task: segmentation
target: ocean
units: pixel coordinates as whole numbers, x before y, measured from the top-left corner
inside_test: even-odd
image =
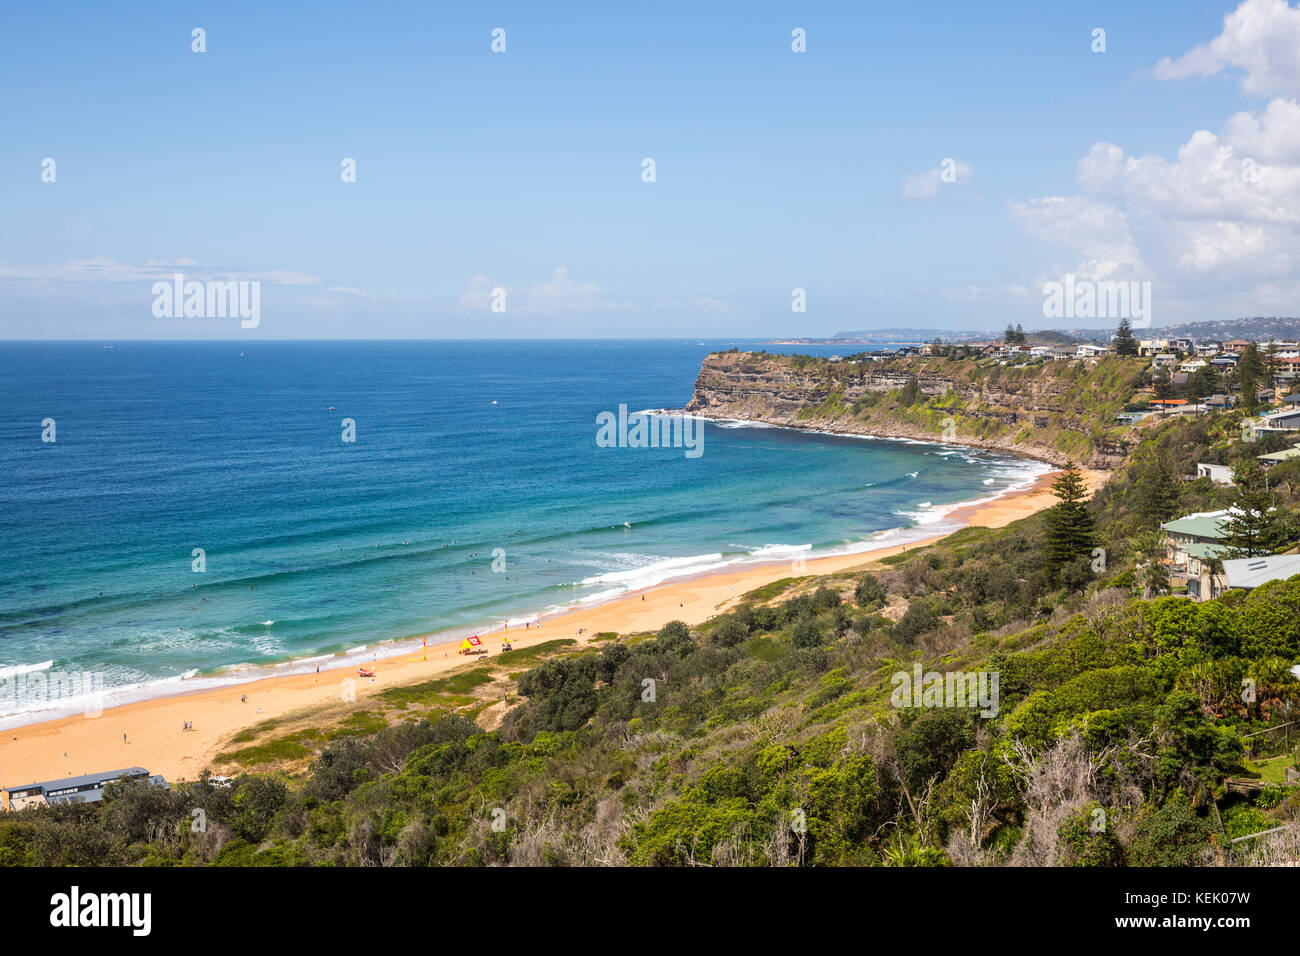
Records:
[[[216,342],[0,343],[0,726],[32,720],[42,705],[2,691],[20,676],[57,671],[99,674],[114,702],[317,666],[346,654],[369,660],[386,642],[428,635],[431,644],[552,610],[742,563],[865,549],[940,532],[952,507],[1026,485],[1046,469],[1042,464],[963,448],[829,435],[733,423],[703,424],[703,454],[689,458],[681,448],[599,448],[596,421],[601,412],[684,406],[706,353],[746,342],[611,341]],[[769,351],[830,352],[831,347],[767,347]],[[344,441],[345,419],[353,420],[355,441]]]

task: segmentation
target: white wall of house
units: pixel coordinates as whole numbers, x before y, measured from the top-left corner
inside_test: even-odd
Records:
[[[1215,485],[1232,485],[1232,471],[1230,466],[1210,463],[1197,463],[1197,477],[1209,477]]]

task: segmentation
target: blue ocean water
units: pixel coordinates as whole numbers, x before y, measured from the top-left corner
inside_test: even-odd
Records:
[[[742,561],[858,548],[891,529],[937,530],[948,505],[987,497],[1040,473],[1041,465],[963,449],[803,433],[783,429],[704,424],[704,454],[690,459],[681,448],[601,448],[595,442],[598,412],[684,406],[704,355],[733,342],[599,341],[446,342],[62,343],[0,343],[0,676],[52,660],[54,669],[102,672],[109,687],[140,696],[172,689],[180,677],[226,679],[256,669],[428,633],[445,640],[501,622]],[[356,442],[341,440],[345,417],[356,421]],[[40,440],[46,418],[55,420],[56,442]],[[196,548],[205,549],[206,571],[192,570]]]

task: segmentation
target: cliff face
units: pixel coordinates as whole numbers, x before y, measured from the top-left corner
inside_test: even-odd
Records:
[[[1132,396],[1130,384],[1140,367],[1135,359],[1107,359],[1092,365],[1081,362],[1054,362],[1019,370],[986,362],[915,357],[884,363],[837,361],[754,353],[714,353],[705,358],[687,411],[705,417],[758,421],[785,426],[943,442],[1006,451],[1062,464],[1070,460],[1090,468],[1111,469],[1122,460],[1132,443],[1125,428],[1115,427],[1115,416]]]

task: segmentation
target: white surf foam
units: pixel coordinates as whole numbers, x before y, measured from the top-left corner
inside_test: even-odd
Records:
[[[39,672],[49,670],[53,664],[53,660],[48,660],[40,663],[25,665],[16,665],[4,668],[0,668],[0,679],[6,679],[25,674]]]

